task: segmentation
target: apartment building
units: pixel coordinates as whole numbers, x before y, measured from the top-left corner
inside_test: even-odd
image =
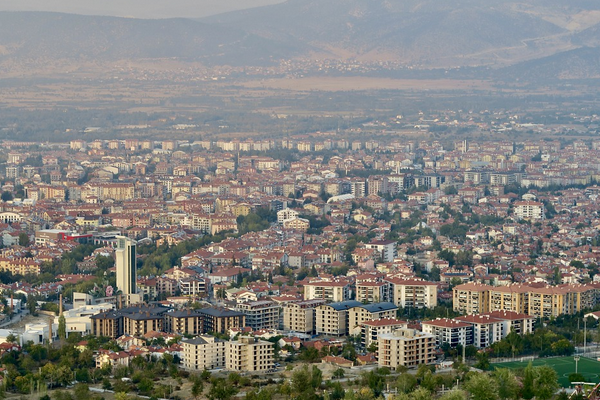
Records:
[[[245,318],[245,314],[224,308],[204,308],[197,311],[201,314],[202,322],[202,332],[207,333],[211,332],[218,333],[228,333],[231,328],[240,328],[246,326]]]
[[[519,284],[497,287],[474,283],[469,283],[456,286],[453,290],[453,310],[467,314],[478,314],[499,311],[511,311],[516,313],[545,318],[556,317],[563,314],[573,314],[587,308],[593,308],[598,302],[598,288],[592,285],[568,284],[553,286],[538,284]]]
[[[90,317],[91,321],[92,334],[96,336],[101,336],[113,339],[122,336],[124,332],[122,315],[116,311],[105,311]]]
[[[186,310],[177,310],[169,312],[165,315],[165,328],[167,332],[180,334],[183,335],[197,335],[203,333],[202,314],[195,310],[188,309]]]
[[[125,315],[123,319],[124,331],[126,333],[133,336],[138,337],[142,336],[150,332],[163,332],[163,327],[164,317],[158,313],[153,313],[143,310],[138,313],[133,313]]]
[[[510,331],[505,332],[505,325],[503,320],[493,317],[488,314],[484,314],[480,315],[474,315],[462,316],[455,318],[456,321],[463,322],[472,325],[472,344],[478,348],[486,348],[505,337]]]
[[[354,307],[362,306],[362,303],[354,300],[349,300],[349,301],[326,304],[321,305],[316,307],[315,314],[315,329],[317,334],[331,335],[336,336],[344,336],[348,334],[349,330],[349,322],[348,311]]]
[[[465,346],[473,344],[473,326],[472,324],[456,320],[444,318],[438,318],[435,320],[422,322],[422,331],[431,334],[435,339],[435,344],[436,348],[440,348],[445,343],[449,344],[450,347]]]
[[[392,240],[381,240],[377,241],[373,241],[365,245],[367,249],[375,249],[379,254],[383,262],[393,262],[397,255],[397,242]]]
[[[389,291],[390,292],[390,282],[368,281],[356,282],[356,300],[362,302],[369,303],[390,301]]]
[[[453,288],[453,310],[465,314],[479,314],[489,311],[489,290],[492,289],[492,286],[476,283],[467,283],[465,284],[459,285]]]
[[[242,336],[236,341],[230,341],[226,342],[225,353],[226,353],[225,362],[226,369],[233,371],[267,371],[273,368],[273,343],[267,341],[263,341],[253,337],[246,337]]]
[[[421,364],[431,364],[435,359],[434,347],[435,343],[435,337],[431,334],[412,329],[400,329],[390,333],[386,333],[378,336],[378,363],[379,367],[386,367],[392,370],[396,370],[400,366],[411,367],[415,367]]]
[[[326,304],[325,300],[318,300],[306,300],[301,302],[289,303],[284,306],[283,311],[283,330],[311,334],[315,332],[315,319],[316,307]]]
[[[523,285],[505,285],[507,286],[491,287],[489,289],[489,311],[497,311],[501,310],[512,311],[518,313],[528,313],[528,295],[530,287]]]
[[[251,301],[253,302],[241,303],[236,306],[236,310],[245,314],[246,325],[256,330],[269,329],[280,329],[281,310],[281,306],[275,302],[269,301]]]
[[[192,370],[199,370],[221,368],[225,367],[226,351],[226,342],[210,336],[199,336],[193,339],[184,340],[181,342],[183,363],[184,368]]]
[[[395,304],[388,302],[381,302],[383,303],[364,304],[348,309],[348,321],[349,333],[355,335],[360,333],[362,328],[361,326],[364,321],[376,320],[384,318],[393,318],[396,316],[396,312],[398,308]]]
[[[530,201],[518,201],[514,203],[514,214],[518,219],[522,219],[532,221],[542,220],[545,219],[545,209],[544,204],[540,202]]]
[[[417,279],[410,279],[394,278],[396,277],[384,279],[390,284],[389,294],[390,292],[390,300],[399,307],[408,308],[432,308],[437,306],[437,297],[438,287],[436,283]]]
[[[493,318],[501,320],[504,326],[502,330],[504,337],[512,330],[521,335],[526,334],[533,333],[534,329],[534,325],[536,318],[533,316],[518,313],[510,311],[496,311],[485,314]]]
[[[320,299],[332,302],[342,302],[348,300],[350,297],[351,292],[350,285],[347,281],[314,281],[304,285],[304,300],[316,299]]]
[[[364,321],[361,326],[361,340],[363,347],[368,348],[373,343],[377,343],[379,335],[390,333],[396,330],[408,327],[408,322],[391,318],[383,318],[375,320]]]

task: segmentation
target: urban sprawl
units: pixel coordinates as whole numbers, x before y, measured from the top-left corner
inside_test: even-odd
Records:
[[[25,393],[36,392],[35,380],[55,376],[41,368],[23,383],[6,360],[9,354],[36,354],[32,350],[69,344],[90,354],[90,370],[113,371],[134,366],[137,360],[168,360],[184,373],[274,373],[303,360],[330,366],[327,378],[341,378],[354,368],[387,368],[392,374],[430,364],[441,370],[469,357],[482,368],[493,358],[527,355],[570,355],[597,342],[595,323],[600,317],[600,185],[600,140],[496,142],[461,140],[449,146],[436,141],[350,140],[334,138],[197,141],[127,139],[123,140],[76,140],[62,144],[5,141],[2,145],[2,181],[0,211],[0,271],[3,309],[0,336],[5,388]],[[556,321],[566,321],[570,316],[580,318],[583,338],[552,329]]]

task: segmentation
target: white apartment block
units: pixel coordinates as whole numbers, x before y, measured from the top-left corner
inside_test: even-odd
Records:
[[[277,222],[281,225],[284,221],[293,219],[298,217],[299,216],[299,212],[293,209],[287,208],[284,209],[277,212]]]
[[[246,337],[242,336],[236,341],[227,341],[225,349],[226,357],[225,364],[227,370],[234,371],[267,371],[273,368],[273,343],[266,341],[259,340],[253,337]]]
[[[431,364],[435,359],[434,347],[435,337],[431,334],[412,329],[400,329],[390,333],[388,333],[378,336],[378,363],[379,367],[386,367],[395,370],[400,366],[411,367],[415,367],[421,364]]]
[[[362,323],[366,321],[375,320],[385,318],[393,318],[396,316],[396,312],[398,308],[395,304],[387,302],[382,303],[364,304],[350,308],[348,311],[348,321],[349,333],[355,335],[360,334],[362,327]]]
[[[251,301],[253,302],[241,303],[236,306],[236,310],[245,314],[246,316],[246,325],[256,330],[262,330],[279,329],[280,327],[281,306],[275,302],[267,301]]]
[[[325,300],[307,300],[300,302],[286,304],[283,309],[283,330],[311,334],[315,331],[315,319],[316,307],[325,304]]]
[[[505,325],[503,320],[492,317],[486,314],[474,315],[462,316],[455,318],[455,320],[467,323],[473,326],[472,332],[473,338],[472,344],[478,348],[486,348],[505,337],[510,332],[504,332]]]
[[[199,370],[221,368],[225,367],[226,349],[225,341],[219,340],[207,335],[203,335],[192,339],[181,341],[182,347],[182,355],[184,368],[192,370]]]
[[[314,282],[311,282],[304,285],[304,300],[316,299],[320,299],[332,302],[342,302],[348,300],[350,297],[350,286],[348,282],[342,281],[318,281]]]
[[[448,343],[453,348],[459,345],[464,346],[473,344],[473,326],[472,324],[456,320],[443,318],[439,318],[431,321],[422,322],[422,331],[432,335],[435,339],[435,346],[439,349],[444,343]]]
[[[409,327],[406,321],[399,320],[392,318],[383,318],[380,319],[363,322],[361,326],[361,338],[362,344],[365,348],[369,347],[373,343],[377,343],[379,335],[391,333],[396,330]]]
[[[514,203],[514,215],[519,219],[534,221],[541,220],[545,219],[545,209],[544,204],[540,202],[530,201],[518,201]]]
[[[390,300],[399,307],[408,308],[432,308],[437,306],[437,296],[438,288],[436,283],[417,279],[386,278],[386,282],[390,282]]]
[[[381,240],[377,241],[373,241],[365,245],[367,249],[374,249],[378,251],[380,255],[383,262],[393,262],[397,255],[397,242],[392,240]]]
[[[389,300],[390,283],[386,282],[364,281],[356,283],[356,299],[357,301],[369,303],[390,301]]]

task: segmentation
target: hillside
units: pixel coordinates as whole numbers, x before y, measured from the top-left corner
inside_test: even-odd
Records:
[[[600,4],[583,0],[575,0],[567,3],[556,0],[545,1],[535,0],[525,4],[509,0],[492,1],[486,0],[460,0],[451,2],[406,0],[401,2],[378,0],[366,2],[359,0],[290,0],[281,4],[224,14],[204,19],[207,23],[239,28],[265,38],[291,38],[312,46],[322,56],[366,59],[388,59],[425,67],[497,64],[507,65],[524,60],[546,56],[576,47],[571,41],[572,34],[600,21]]]
[[[0,59],[5,58],[25,59],[30,58],[112,60],[120,59],[159,58],[178,58],[201,61],[210,64],[231,64],[236,65],[270,63],[270,58],[293,57],[296,51],[292,46],[227,27],[213,26],[187,19],[174,19],[150,20],[35,12],[0,12]],[[261,51],[267,47],[269,52]]]
[[[283,3],[223,14],[198,20],[180,18],[151,20],[35,12],[0,12],[0,61],[26,62],[33,59],[110,62],[114,60],[141,59],[148,60],[165,58],[200,62],[207,65],[230,65],[239,66],[272,65],[284,60],[295,58],[318,60],[329,59],[371,61],[392,61],[415,70],[456,67],[491,67],[495,69],[512,66],[535,60],[553,63],[551,56],[600,47],[600,2],[587,0],[531,0],[525,3],[514,0],[457,0],[449,3],[436,0],[370,0],[289,0]],[[598,75],[596,60],[588,55],[576,62],[565,60],[578,70],[572,75],[594,77]],[[548,73],[560,66],[543,68]]]

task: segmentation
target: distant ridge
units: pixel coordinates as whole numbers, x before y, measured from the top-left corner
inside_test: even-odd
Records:
[[[127,59],[173,59],[198,61],[208,65],[276,65],[282,60],[292,59],[317,60],[330,59],[368,61],[391,61],[415,70],[462,67],[489,67],[498,71],[498,77],[524,67],[523,76],[533,77],[538,70],[542,76],[562,79],[596,77],[600,70],[594,54],[600,47],[600,1],[580,0],[530,0],[526,2],[511,0],[457,0],[450,2],[435,0],[289,0],[284,3],[228,13],[196,20],[180,18],[176,19],[148,20],[38,12],[0,12],[0,61],[12,60],[53,59],[109,61]]]
[[[172,19],[150,20],[40,12],[0,12],[0,58],[21,58],[87,59],[102,60],[153,58],[177,58],[202,61],[208,64],[232,64],[236,65],[269,63],[273,59],[295,56],[295,50],[288,45],[231,28],[216,26],[211,26],[201,22],[187,19]],[[268,53],[262,50],[266,48],[270,49]]]

